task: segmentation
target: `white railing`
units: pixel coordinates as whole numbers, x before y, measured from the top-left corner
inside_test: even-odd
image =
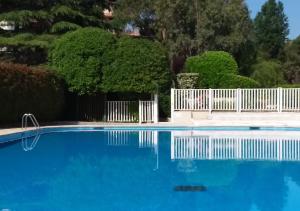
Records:
[[[106,101],[106,120],[109,122],[134,122],[138,121],[138,116],[137,118],[138,112],[138,103],[135,101]]]
[[[146,123],[153,122],[154,120],[154,101],[139,101],[139,118],[140,122]]]
[[[157,123],[158,121],[158,95],[154,95],[154,99],[150,101],[139,101],[139,123]]]
[[[151,123],[157,123],[158,121],[158,95],[154,95],[154,99],[153,100],[143,101],[106,101],[106,120],[109,122],[128,122]]]
[[[267,89],[171,89],[171,112],[178,111],[231,111],[242,112],[240,111],[251,112],[300,112],[300,88],[271,88]]]
[[[209,90],[193,89],[175,89],[177,90],[172,89],[172,91],[174,91],[172,95],[174,98],[174,109],[177,110],[208,110],[209,108]]]
[[[270,137],[266,138],[250,137],[218,137],[202,136],[178,137],[174,136],[171,141],[171,159],[201,159],[226,160],[230,159],[251,160],[267,160],[290,161],[300,161],[300,138],[274,138]]]
[[[300,89],[283,89],[282,92],[282,111],[300,111]]]

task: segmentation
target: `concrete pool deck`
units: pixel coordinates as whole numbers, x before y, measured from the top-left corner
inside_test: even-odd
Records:
[[[235,121],[227,120],[195,120],[191,123],[180,123],[164,122],[160,122],[155,124],[151,123],[144,124],[132,123],[118,123],[96,122],[60,122],[49,125],[45,124],[45,126],[41,126],[41,128],[62,127],[96,127],[94,126],[101,127],[111,127],[115,126],[130,127],[184,127],[218,127],[216,126],[224,127],[237,126],[270,127],[300,127],[300,118],[299,121],[266,120],[247,120],[249,121],[241,120],[233,120]],[[10,128],[0,129],[0,135],[6,135],[14,133],[21,132],[23,128],[14,127],[16,128]],[[30,127],[27,129],[31,129]]]

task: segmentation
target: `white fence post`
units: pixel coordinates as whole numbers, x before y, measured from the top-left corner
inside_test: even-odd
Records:
[[[143,105],[142,101],[139,100],[139,124],[143,123],[142,122],[143,112],[143,108],[142,103]]]
[[[241,112],[241,90],[239,87],[236,91],[236,110],[237,112]]]
[[[171,122],[174,122],[174,101],[175,95],[175,91],[172,87],[171,92]]]
[[[154,106],[153,110],[154,108],[153,115],[154,115],[153,117],[153,121],[154,123],[158,123],[159,117],[159,111],[158,98],[158,94],[155,94],[154,97],[154,105],[152,106]]]
[[[283,99],[282,93],[283,95],[282,89],[280,86],[277,90],[277,108],[278,112],[282,112],[282,97]]]
[[[209,112],[211,115],[212,109],[213,104],[212,106],[213,99],[211,98],[213,98],[212,91],[212,89],[209,89]]]

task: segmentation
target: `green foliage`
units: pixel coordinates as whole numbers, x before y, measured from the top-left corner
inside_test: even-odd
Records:
[[[43,69],[30,68],[26,66],[7,63],[0,63],[0,123],[9,123],[18,122],[24,113],[34,113],[39,120],[44,121],[57,120],[62,110],[64,103],[64,91],[62,81],[53,73]]]
[[[166,93],[159,93],[159,116],[165,118],[170,117],[170,116],[171,110],[170,112],[171,104],[170,93],[168,92],[164,92]]]
[[[34,1],[30,0],[4,0],[0,0],[0,21],[6,21],[15,29],[10,31],[0,30],[0,48],[9,49],[6,51],[1,51],[0,59],[8,60],[14,62],[23,63],[31,65],[41,64],[46,62],[48,47],[49,47],[48,43],[37,39],[39,35],[56,34],[60,35],[69,31],[73,31],[79,28],[84,27],[93,26],[100,27],[104,26],[104,21],[101,13],[103,9],[108,6],[105,0],[89,0],[87,3],[86,0],[61,0],[57,1],[47,0],[38,0]],[[24,34],[24,33],[35,34],[30,40],[17,40],[15,35]]]
[[[279,84],[278,87],[287,88],[300,88],[300,84]]]
[[[187,72],[199,73],[199,86],[202,88],[218,88],[219,82],[220,84],[221,79],[224,74],[236,74],[239,72],[237,71],[238,67],[236,62],[234,59],[229,53],[221,51],[208,51],[199,56],[189,57],[186,61],[185,68]]]
[[[300,83],[300,39],[300,35],[299,37],[292,41],[286,44],[285,51],[285,57],[286,55],[284,66],[284,71],[285,77],[289,83]]]
[[[255,26],[256,42],[261,51],[265,53],[265,57],[270,58],[277,58],[282,51],[289,32],[288,25],[288,19],[284,13],[284,9],[283,5],[281,1],[276,2],[276,0],[268,0],[262,7],[261,11],[257,15],[254,24]]]
[[[96,28],[83,28],[76,31],[65,34],[54,42],[49,53],[49,65],[58,71],[57,72],[63,76],[69,87],[70,91],[76,92],[80,94],[90,94],[95,93],[101,90],[102,67],[112,59],[110,56],[110,51],[114,48],[115,40],[114,35],[106,31]]]
[[[53,25],[50,30],[51,33],[57,33],[55,34],[64,33],[70,31],[74,31],[82,27],[78,25],[73,23],[62,21],[60,22],[58,22]]]
[[[0,46],[7,46],[5,47],[12,46],[26,46],[31,47],[48,48],[50,44],[57,36],[53,35],[36,35],[29,33],[21,33],[23,34],[19,34],[12,37],[1,37],[0,35]]]
[[[126,24],[130,21],[136,26],[140,28],[142,35],[154,37],[161,41],[167,47],[169,56],[172,60],[179,56],[186,57],[201,53],[208,50],[223,50],[231,53],[239,60],[239,64],[244,64],[251,65],[253,61],[252,57],[255,55],[255,49],[251,48],[253,41],[252,25],[247,6],[243,0],[232,0],[228,1],[220,0],[167,1],[163,0],[141,0],[137,1],[131,0],[123,0],[118,2],[114,11],[114,22],[118,22],[119,25]],[[241,65],[244,71],[248,66]]]
[[[199,75],[198,73],[179,73],[181,74],[177,74],[177,80],[178,88],[181,89],[194,89],[198,87]]]
[[[276,86],[278,86],[278,84],[280,84],[284,83],[284,80],[282,68],[279,62],[275,61],[261,61],[259,62],[253,66],[253,71],[252,78],[261,84],[262,87],[268,88]]]
[[[10,21],[14,22],[17,26],[26,27],[24,28],[30,27],[30,25],[34,22],[45,22],[51,19],[52,17],[47,11],[41,10],[34,11],[28,10],[14,10],[9,12],[0,14],[0,20]]]
[[[160,90],[165,90],[169,88],[171,79],[170,73],[168,70],[168,63],[165,50],[162,47],[158,42],[154,42],[144,39],[136,39],[128,37],[121,37],[118,41],[115,50],[111,53],[113,58],[112,63],[106,66],[103,71],[103,89],[107,92],[125,92],[148,93],[154,93]]]
[[[4,51],[0,51],[0,59],[4,61],[8,61],[18,63],[23,63],[31,65],[37,65],[46,62],[47,56],[47,51],[50,44],[57,36],[55,35],[36,35],[28,33],[24,33],[11,37],[0,37],[0,48],[6,49]]]
[[[260,86],[260,84],[258,82],[251,78],[238,75],[230,74],[226,74],[224,75],[223,75],[219,84],[218,88],[234,89],[237,88],[259,88]]]

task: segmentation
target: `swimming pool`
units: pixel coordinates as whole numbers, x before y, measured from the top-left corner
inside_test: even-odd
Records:
[[[173,210],[294,210],[300,207],[300,133],[298,129],[282,129],[278,132],[271,128],[212,128],[122,128],[59,128],[43,129],[38,141],[34,137],[21,139],[21,134],[0,137],[0,209],[15,210]],[[24,137],[30,136],[35,133],[27,133]]]

